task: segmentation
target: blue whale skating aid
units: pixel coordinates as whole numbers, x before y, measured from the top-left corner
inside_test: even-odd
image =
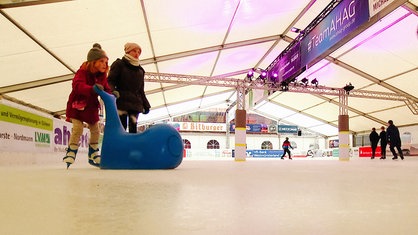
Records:
[[[115,97],[94,86],[95,93],[98,93],[104,102],[106,110],[106,122],[103,139],[102,146],[100,168],[103,169],[173,169],[177,167],[181,164],[183,157],[183,145],[181,136],[175,128],[167,124],[159,124],[152,126],[142,133],[128,133],[124,131],[117,112]]]

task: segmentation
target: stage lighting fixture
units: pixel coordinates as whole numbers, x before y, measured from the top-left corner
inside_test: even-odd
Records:
[[[262,69],[260,76],[261,79],[265,79],[267,76],[267,71],[263,70]]]
[[[350,91],[354,89],[354,87],[351,83],[347,83],[349,84],[345,84],[347,85],[342,88],[347,92],[345,93],[349,94]]]
[[[268,79],[269,82],[276,83],[278,80],[278,73],[276,72],[269,72]]]
[[[316,78],[312,80],[311,83],[312,84],[316,86],[317,87],[319,82],[318,81]]]
[[[308,84],[308,79],[306,77],[301,80],[301,81],[303,85],[307,86]]]
[[[293,27],[289,30],[292,32],[297,33],[304,34],[304,30],[298,29],[300,28]]]
[[[282,81],[281,84],[280,88],[281,86],[281,91],[288,91],[289,90],[288,83],[286,81]]]
[[[246,80],[250,82],[251,82],[254,75],[254,69],[252,69],[247,72]]]
[[[256,80],[258,83],[262,85],[265,84],[266,80],[266,78],[264,78],[260,75]]]
[[[252,69],[248,71],[247,76],[248,78],[252,78],[254,75],[254,69]]]
[[[290,31],[293,32],[298,33],[302,30],[298,29],[300,28],[292,27]]]

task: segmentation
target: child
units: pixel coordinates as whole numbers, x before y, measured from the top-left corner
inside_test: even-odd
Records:
[[[100,89],[104,89],[106,92],[111,93],[111,90],[107,82],[107,73],[109,69],[108,62],[108,58],[105,52],[101,48],[100,44],[95,43],[88,53],[87,57],[87,61],[84,62],[74,76],[72,83],[72,89],[67,104],[66,113],[67,121],[72,122],[73,126],[66,154],[63,160],[67,164],[67,168],[74,163],[78,149],[80,137],[83,132],[83,123],[87,123],[90,133],[88,156],[88,163],[99,168],[100,165],[100,159],[98,144],[100,134],[99,121],[99,113],[100,105],[98,100],[98,96],[93,89],[93,85],[97,85]]]

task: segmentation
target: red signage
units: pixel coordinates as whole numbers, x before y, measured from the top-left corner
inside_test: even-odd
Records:
[[[364,147],[359,147],[359,157],[371,157],[372,155],[372,151],[371,146],[366,146]],[[375,156],[376,157],[380,157],[381,155],[381,149],[379,145],[376,149]]]

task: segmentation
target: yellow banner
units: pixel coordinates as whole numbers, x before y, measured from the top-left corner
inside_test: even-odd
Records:
[[[53,127],[53,125],[52,118],[48,118],[44,117],[28,112],[12,107],[2,104],[0,104],[0,121],[2,121],[21,125],[36,128],[45,130],[52,131]]]

